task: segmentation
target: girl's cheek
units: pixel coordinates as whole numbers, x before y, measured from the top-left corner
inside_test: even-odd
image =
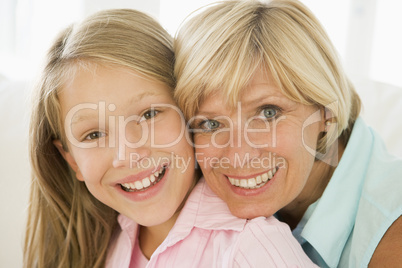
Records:
[[[185,127],[180,124],[163,124],[165,125],[160,124],[153,129],[150,134],[149,137],[151,140],[151,144],[159,145],[168,147],[172,147],[186,139],[185,132]]]

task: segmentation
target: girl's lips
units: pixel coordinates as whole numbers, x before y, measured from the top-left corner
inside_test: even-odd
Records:
[[[127,192],[144,191],[158,183],[164,176],[165,174],[166,168],[167,167],[163,166],[160,170],[156,171],[153,173],[148,177],[146,177],[141,180],[137,180],[134,182],[129,182],[120,184],[122,189]]]
[[[125,182],[121,184],[115,184],[117,191],[123,196],[129,200],[133,202],[140,202],[145,201],[158,195],[162,191],[164,191],[164,186],[166,182],[167,182],[169,178],[169,174],[170,170],[168,165],[165,166],[161,166],[162,172],[157,177],[153,183],[151,181],[149,178],[151,176],[139,179],[136,174],[136,179],[133,184],[133,182]],[[148,177],[149,181],[149,186],[147,181],[144,185],[144,182]],[[155,174],[149,172],[146,174]],[[127,177],[132,179],[132,176]]]
[[[148,178],[152,175],[156,176],[156,173],[159,173],[168,166],[168,163],[167,163],[157,167],[142,171],[136,174],[128,176],[119,181],[115,182],[116,185],[121,185],[129,183],[134,183],[137,181],[141,182],[143,179]]]

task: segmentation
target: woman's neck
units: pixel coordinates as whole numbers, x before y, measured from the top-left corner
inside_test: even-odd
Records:
[[[280,219],[288,224],[292,230],[297,227],[304,214],[310,205],[317,201],[322,195],[330,180],[334,172],[336,167],[333,163],[335,161],[331,161],[332,164],[328,164],[325,162],[318,160],[313,164],[312,170],[307,181],[305,186],[297,198],[278,212]],[[337,152],[334,156],[338,164],[339,162],[344,150],[344,146],[340,142],[337,147]]]

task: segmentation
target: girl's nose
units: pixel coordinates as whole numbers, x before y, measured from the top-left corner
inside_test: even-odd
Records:
[[[149,132],[148,128],[138,124],[136,122],[132,122],[132,123],[124,125],[124,128],[120,127],[118,133],[117,143],[115,147],[115,156],[113,162],[113,167],[127,167],[132,168],[139,165],[137,164],[144,160],[142,159],[148,158],[151,154],[151,145]]]
[[[148,146],[142,146],[138,148],[132,148],[126,147],[124,150],[120,150],[123,148],[118,149],[113,160],[113,167],[118,168],[124,167],[127,168],[141,168],[141,163],[143,163],[147,158],[149,162],[149,158],[151,155],[151,148]]]

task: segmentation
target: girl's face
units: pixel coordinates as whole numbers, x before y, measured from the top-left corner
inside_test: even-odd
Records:
[[[319,135],[324,129],[321,110],[316,107],[297,103],[284,96],[267,73],[258,70],[240,97],[240,101],[235,109],[230,109],[225,106],[225,97],[218,94],[207,97],[201,104],[196,117],[191,124],[193,129],[197,160],[208,184],[227,204],[234,215],[244,218],[253,218],[259,216],[270,216],[286,206],[302,201],[308,194],[304,195],[306,183],[313,168],[315,157],[314,153]]]
[[[100,201],[144,226],[150,226],[160,224],[170,219],[181,204],[193,183],[195,162],[193,149],[187,138],[184,121],[171,96],[171,89],[163,84],[146,78],[125,68],[111,68],[97,65],[93,68],[79,69],[73,81],[68,82],[66,86],[59,92],[59,96],[65,132],[67,139],[68,151],[64,151],[58,140],[55,144],[76,173],[76,177],[85,183],[89,191]]]

